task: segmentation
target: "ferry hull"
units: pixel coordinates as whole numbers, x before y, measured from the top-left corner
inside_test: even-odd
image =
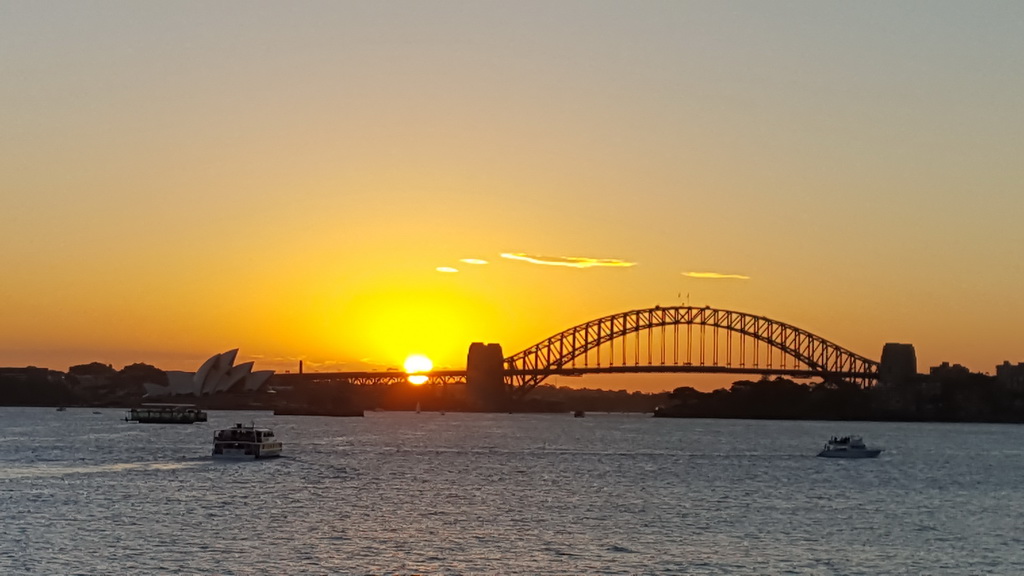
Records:
[[[141,423],[172,424],[192,424],[198,422],[207,422],[207,412],[196,408],[184,406],[144,406],[139,408],[131,408],[125,415],[125,421],[135,421]]]
[[[818,457],[831,458],[854,459],[872,458],[876,457],[883,451],[880,449],[867,449],[863,450],[824,450],[818,453]]]
[[[281,456],[281,449],[271,449],[258,451],[254,451],[243,449],[225,449],[219,452],[215,449],[211,456],[217,459],[250,460],[271,458]]]

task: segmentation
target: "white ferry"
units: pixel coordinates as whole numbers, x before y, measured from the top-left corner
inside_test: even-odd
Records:
[[[235,458],[256,459],[280,456],[283,448],[282,442],[277,441],[271,429],[257,427],[253,424],[246,426],[242,424],[235,424],[234,427],[216,431],[214,435],[214,443],[212,455],[218,458]]]
[[[818,454],[819,457],[835,458],[873,458],[878,456],[883,450],[879,448],[869,448],[864,444],[863,439],[859,436],[851,436],[837,437],[833,436],[825,445],[823,449]]]

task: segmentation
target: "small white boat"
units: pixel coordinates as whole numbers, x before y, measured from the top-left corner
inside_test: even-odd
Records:
[[[230,458],[259,459],[280,456],[283,448],[282,442],[277,441],[271,429],[257,427],[253,424],[246,426],[236,423],[234,427],[216,431],[214,435],[214,443],[212,455],[217,458]]]
[[[823,449],[816,456],[830,458],[873,458],[878,456],[883,450],[879,448],[869,448],[864,444],[863,439],[859,436],[849,436],[837,437],[833,436],[825,445]]]

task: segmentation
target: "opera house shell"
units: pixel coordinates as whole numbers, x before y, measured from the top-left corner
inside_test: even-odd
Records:
[[[274,372],[273,370],[253,371],[254,361],[235,365],[238,348],[213,356],[203,363],[196,373],[180,371],[167,371],[168,386],[145,384],[146,396],[154,397],[161,396],[198,396],[229,392],[257,391],[265,387]]]

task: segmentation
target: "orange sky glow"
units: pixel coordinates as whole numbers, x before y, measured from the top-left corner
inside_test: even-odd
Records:
[[[149,363],[164,369],[195,370],[210,355],[235,348],[260,369],[337,371],[399,368],[410,354],[424,354],[438,368],[463,368],[471,342],[500,342],[507,356],[575,325],[620,311],[686,303],[752,313],[795,325],[875,360],[886,342],[914,343],[921,371],[946,360],[986,373],[1003,361],[1024,362],[1022,181],[1024,6],[931,2],[925,19],[907,4],[559,3],[299,4],[188,3],[118,5],[19,3],[0,8],[0,186],[4,216],[0,232],[0,366]],[[556,379],[552,384],[657,391],[694,383],[706,389],[726,384],[716,377],[618,377]]]

